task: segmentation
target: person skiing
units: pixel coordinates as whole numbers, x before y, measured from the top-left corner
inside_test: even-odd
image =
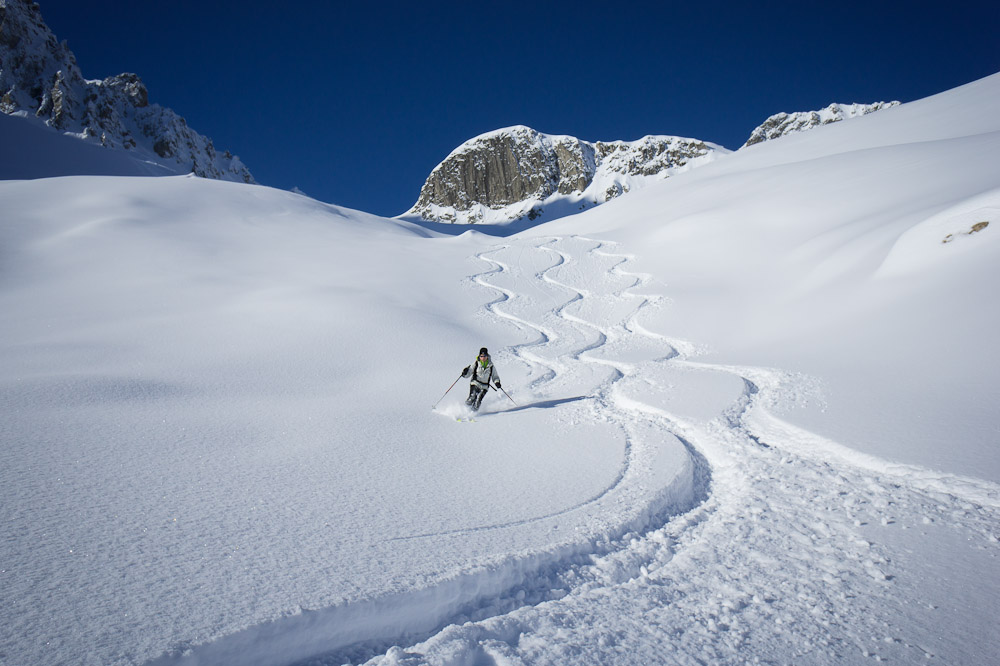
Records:
[[[466,402],[474,411],[478,411],[482,401],[486,394],[492,381],[498,389],[501,388],[499,374],[492,362],[486,347],[480,349],[477,359],[471,364],[463,369],[461,377],[465,377],[471,374],[470,391]]]

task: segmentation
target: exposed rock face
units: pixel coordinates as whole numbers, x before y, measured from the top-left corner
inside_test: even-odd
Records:
[[[729,152],[724,148],[698,140],[664,136],[648,136],[640,140],[590,143],[571,136],[550,136],[524,126],[515,126],[481,135],[461,145],[433,170],[423,187],[417,202],[404,216],[418,216],[427,220],[461,223],[502,223],[528,216],[533,219],[552,206],[568,214],[588,205],[599,204],[654,179],[660,179]]]
[[[755,129],[743,147],[782,137],[786,135],[811,129],[815,127],[865,115],[881,110],[900,105],[898,101],[869,104],[832,104],[824,109],[818,111],[775,114]]]
[[[60,43],[43,21],[37,4],[26,0],[0,0],[0,112],[35,116],[51,127],[112,149],[132,151],[138,159],[159,163],[172,173],[192,173],[203,177],[252,183],[254,178],[239,159],[226,152],[219,154],[209,139],[190,129],[184,120],[171,110],[149,102],[148,90],[136,74],[122,74],[102,80],[85,80],[74,56],[65,43]]]

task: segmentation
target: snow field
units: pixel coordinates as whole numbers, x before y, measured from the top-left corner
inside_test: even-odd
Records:
[[[625,536],[584,564],[569,562],[552,585],[565,595],[483,621],[452,625],[423,643],[394,649],[371,663],[449,664],[678,663],[989,663],[1000,650],[993,625],[1000,614],[997,492],[995,349],[978,341],[997,323],[990,290],[995,272],[996,163],[996,85],[998,75],[920,102],[762,145],[585,213],[509,239],[487,281],[503,291],[488,311],[526,331],[527,341],[513,350],[530,365],[534,386],[604,376],[595,403],[649,441],[680,440],[690,459],[693,509]],[[551,269],[525,246],[554,252]],[[533,309],[518,304],[543,303],[549,285],[566,290]],[[528,282],[513,280],[518,264]]]
[[[662,358],[631,363],[617,363],[603,395],[608,397],[604,407],[654,442],[657,435],[683,441],[694,465],[691,492],[698,505],[658,526],[624,536],[610,552],[596,554],[585,564],[570,563],[554,583],[566,596],[486,620],[448,628],[427,641],[407,649],[395,648],[368,664],[753,663],[760,661],[811,663],[905,662],[987,663],[992,649],[982,637],[989,634],[996,602],[984,594],[970,601],[983,610],[955,631],[942,631],[940,620],[960,611],[951,585],[927,580],[945,567],[959,590],[975,587],[977,577],[997,571],[998,488],[993,484],[909,466],[891,465],[830,443],[819,447],[816,436],[777,419],[768,409],[787,409],[816,395],[810,378],[772,370],[701,363],[676,354],[677,345],[645,332],[631,335],[647,347],[655,340],[661,345]],[[553,338],[558,318],[580,325],[583,334],[561,353],[564,363],[583,347],[577,359],[603,365],[614,351],[628,350],[628,330],[640,328],[641,316],[619,320],[619,328],[587,324],[585,289],[571,286],[573,278],[597,272],[586,261],[609,257],[604,243],[576,238],[547,241],[540,245],[558,253],[557,267],[536,277],[576,293],[567,303],[542,314],[547,334],[529,346],[533,360],[543,350],[561,348]],[[499,317],[511,317],[519,294],[506,290],[501,301],[490,306]],[[631,278],[616,262],[605,281]],[[517,310],[517,325],[529,326],[525,311]],[[589,344],[585,333],[588,326],[602,343]],[[924,541],[923,555],[915,555],[913,541]],[[556,382],[560,371],[576,374],[561,368],[544,374]],[[516,244],[503,248],[504,256],[513,256]],[[951,572],[952,563],[971,566]]]
[[[485,408],[476,415],[477,423],[457,426],[473,433],[500,415],[515,424],[533,413],[554,411],[554,417],[571,439],[581,424],[601,435],[605,448],[623,438],[625,448],[617,450],[619,468],[609,484],[581,501],[541,515],[528,515],[518,520],[396,537],[404,541],[470,540],[480,534],[533,527],[544,530],[551,544],[543,552],[514,554],[487,567],[473,569],[428,587],[376,600],[332,608],[247,631],[162,660],[158,664],[186,664],[253,659],[252,663],[272,663],[292,651],[314,655],[323,644],[328,652],[309,663],[343,663],[387,649],[393,640],[429,634],[449,624],[494,616],[565,595],[559,576],[566,568],[622,547],[620,542],[673,514],[694,504],[693,471],[687,448],[651,423],[633,424],[617,406],[614,387],[635,365],[615,360],[618,355],[637,357],[649,351],[650,340],[638,340],[640,349],[633,348],[625,330],[648,299],[623,295],[638,280],[614,270],[624,259],[595,252],[602,244],[584,239],[550,239],[538,245],[526,243],[497,247],[477,255],[491,267],[468,278],[469,287],[497,295],[483,306],[482,317],[514,326],[527,342],[494,352],[495,362],[502,368],[505,384],[513,377],[528,390],[512,390],[519,404]],[[603,458],[588,459],[577,438],[575,470],[608,464]],[[437,411],[451,418],[465,409],[455,403],[465,393],[446,397]],[[600,326],[572,313],[597,300]],[[553,477],[550,471],[543,484],[547,487],[573,487],[573,479]],[[652,341],[660,346],[659,354],[670,358],[676,353],[661,341]],[[529,285],[527,298],[503,285]],[[609,304],[622,311],[621,319],[608,319]],[[479,464],[489,466],[488,452],[477,452]],[[546,505],[558,506],[559,500],[551,497]],[[562,524],[576,525],[565,534]],[[629,301],[629,307],[620,308],[619,300]],[[546,446],[559,446],[559,441],[547,441]]]
[[[995,300],[1000,75],[932,98],[753,147],[579,215],[496,241],[474,230],[453,237],[263,188],[179,178],[60,178],[0,184],[0,395],[0,661],[54,664],[400,664],[991,663],[1000,650],[994,624],[1000,613],[1000,458],[996,454],[999,355],[990,335],[1000,322]],[[493,391],[474,422],[459,423],[466,381],[428,410],[480,346],[490,347],[512,399]]]
[[[633,282],[610,272],[615,260],[590,254],[595,276],[576,291],[554,283],[553,266],[596,244],[566,240],[566,249],[522,248],[535,301],[502,291],[515,263],[500,250],[484,253],[482,235],[428,240],[423,230],[270,190],[180,177],[161,179],[67,178],[0,183],[8,218],[1,229],[7,261],[0,306],[19,315],[2,320],[2,484],[4,607],[1,652],[20,663],[274,663],[334,651],[366,658],[407,637],[420,638],[461,617],[480,618],[560,595],[549,579],[568,564],[614,548],[617,537],[691,504],[691,469],[684,446],[647,427],[632,428],[606,406],[615,380],[629,365],[581,360],[614,332],[571,320],[572,301],[610,303]],[[456,423],[427,409],[483,343],[493,349],[511,398],[492,392],[475,423]],[[461,381],[439,406],[447,414],[459,409],[468,384]],[[617,317],[630,318],[639,301],[632,301]],[[493,340],[523,339],[507,348]],[[456,323],[455,310],[471,313]]]

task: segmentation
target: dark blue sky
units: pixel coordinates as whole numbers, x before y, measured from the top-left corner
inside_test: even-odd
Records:
[[[285,189],[296,187],[323,201],[389,216],[404,212],[416,199],[426,176],[454,147],[477,134],[515,124],[589,140],[637,139],[649,133],[694,137],[737,149],[763,119],[776,112],[818,109],[834,102],[912,101],[1000,71],[1000,2],[829,2],[578,2],[498,3],[189,1],[155,2],[39,0],[43,16],[59,39],[68,41],[87,79],[134,71],[146,82],[152,101],[175,109],[191,127],[240,156],[261,183]]]

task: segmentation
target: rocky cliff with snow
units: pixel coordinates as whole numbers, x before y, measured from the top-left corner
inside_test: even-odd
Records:
[[[417,203],[400,217],[461,224],[484,223],[503,224],[522,219],[543,221],[568,215],[605,202],[634,189],[706,163],[729,153],[727,149],[705,141],[669,136],[648,136],[637,141],[587,142],[571,136],[547,135],[525,126],[515,126],[483,134],[462,144],[432,171],[422,188]],[[754,130],[744,147],[900,105],[894,101],[871,104],[833,104],[819,111],[775,114]]]
[[[786,135],[809,130],[816,127],[866,115],[878,111],[900,105],[899,101],[868,104],[833,104],[819,111],[787,113],[779,113],[771,116],[751,133],[750,137],[742,147],[747,147],[762,142],[779,138]]]
[[[228,152],[217,152],[211,140],[188,127],[184,119],[171,110],[149,102],[148,90],[137,75],[127,73],[100,80],[88,80],[84,78],[73,54],[65,43],[60,43],[43,21],[38,4],[27,0],[0,0],[0,111],[6,114],[33,117],[56,130],[114,150],[126,151],[137,160],[158,165],[167,173],[192,173],[203,177],[251,183],[254,177],[239,159]]]
[[[416,204],[404,216],[451,223],[504,223],[520,219],[554,219],[607,201],[633,189],[708,162],[729,151],[717,145],[698,140],[667,136],[648,136],[637,141],[587,142],[571,136],[548,135],[524,126],[515,126],[480,135],[462,144],[434,169],[423,186]]]

